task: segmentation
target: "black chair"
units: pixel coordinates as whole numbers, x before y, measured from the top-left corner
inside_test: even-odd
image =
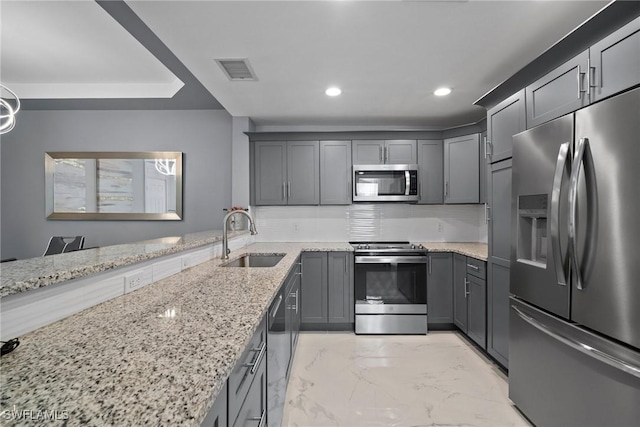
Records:
[[[80,249],[84,246],[84,236],[52,236],[49,240],[47,247],[43,255],[44,256],[62,253]]]

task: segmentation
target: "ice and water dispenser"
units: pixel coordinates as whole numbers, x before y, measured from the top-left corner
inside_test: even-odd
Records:
[[[547,194],[541,194],[537,195],[518,196],[518,229],[517,260],[521,262],[542,268],[546,268],[547,260],[547,245],[548,229],[547,225],[548,207],[548,198]]]

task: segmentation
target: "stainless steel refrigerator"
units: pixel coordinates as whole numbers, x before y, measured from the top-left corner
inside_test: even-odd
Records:
[[[522,412],[537,426],[640,426],[640,87],[514,136],[513,158],[510,329],[509,396]]]

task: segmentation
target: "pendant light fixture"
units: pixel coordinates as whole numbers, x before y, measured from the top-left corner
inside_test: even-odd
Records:
[[[20,101],[17,95],[7,87],[0,83],[0,134],[4,134],[9,132],[15,127],[16,119],[15,117],[20,108]]]

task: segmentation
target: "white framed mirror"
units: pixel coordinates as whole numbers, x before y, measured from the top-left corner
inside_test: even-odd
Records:
[[[45,155],[46,219],[101,220],[182,220],[182,152],[47,152]]]

